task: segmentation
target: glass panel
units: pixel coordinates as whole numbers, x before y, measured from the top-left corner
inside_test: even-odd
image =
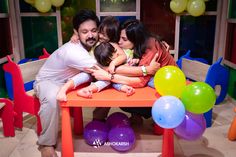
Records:
[[[159,36],[165,40],[171,47],[172,50],[174,46],[175,32],[175,14],[171,11],[169,6],[170,2],[170,0],[162,1],[164,0],[159,1],[159,0],[145,0],[141,1],[141,20],[149,31]]]
[[[41,16],[43,17],[22,17],[22,22],[23,36],[24,40],[25,54],[26,58],[32,58],[40,56],[42,53],[42,48],[46,48],[48,52],[52,52],[58,48],[57,26],[56,21],[56,17],[47,17]]]
[[[119,20],[120,23],[122,23],[129,19],[136,19],[136,17],[134,16],[115,16],[115,18]],[[99,21],[101,21],[107,16],[101,16],[101,20]]]
[[[230,0],[229,11],[229,18],[236,18],[236,0]]]
[[[229,60],[230,61],[235,64],[236,64],[236,24],[229,24],[228,27],[227,37],[226,44],[225,59]]]
[[[205,1],[206,7],[206,11],[217,11],[217,0],[207,0],[209,1]]]
[[[1,35],[0,40],[0,58],[4,57],[9,54],[12,54],[12,48],[11,39],[10,30],[9,19],[7,18],[0,18],[0,29],[1,27],[0,32]]]
[[[197,17],[187,16],[183,16],[182,15],[180,24],[179,51],[179,58],[187,52],[187,50],[191,50],[191,57],[197,58],[201,58],[205,59],[210,65],[212,63],[213,55],[214,44],[215,32],[216,16],[203,16]]]
[[[30,4],[25,2],[24,0],[20,0],[20,4],[19,2],[20,6],[20,11],[23,12],[38,12],[38,10]],[[55,10],[55,7],[52,7],[50,12],[55,12],[56,8]]]
[[[0,0],[0,13],[8,13],[8,0]]]
[[[100,12],[136,12],[136,0],[100,0]]]

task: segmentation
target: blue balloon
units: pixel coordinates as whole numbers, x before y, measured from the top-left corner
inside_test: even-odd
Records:
[[[93,121],[89,122],[85,127],[84,130],[84,138],[87,144],[93,146],[100,146],[102,145],[107,141],[108,137],[109,128],[108,127],[106,124],[106,123],[99,121]]]
[[[185,109],[183,104],[177,97],[171,96],[163,96],[156,100],[152,108],[152,117],[156,124],[163,128],[167,128],[168,129],[177,127],[184,119],[185,115]]]

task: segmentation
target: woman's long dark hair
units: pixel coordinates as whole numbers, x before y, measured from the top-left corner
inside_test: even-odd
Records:
[[[125,29],[128,40],[132,42],[134,45],[134,58],[141,58],[144,53],[145,53],[147,41],[151,36],[150,34],[142,23],[138,20],[135,20],[131,19],[133,20],[128,20],[124,22],[121,26],[121,30]]]

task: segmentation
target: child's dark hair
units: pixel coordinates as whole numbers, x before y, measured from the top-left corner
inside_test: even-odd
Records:
[[[119,42],[120,35],[120,31],[119,22],[115,17],[111,16],[108,16],[104,18],[101,23],[99,27],[99,32],[106,32],[107,37],[109,38],[109,42],[115,42],[115,43]]]
[[[101,43],[97,46],[95,47],[94,51],[94,55],[98,63],[103,66],[109,66],[109,65],[112,60],[113,53],[115,52],[115,48],[108,42],[103,42]]]
[[[99,20],[94,11],[86,9],[82,10],[80,10],[73,18],[73,28],[76,30],[78,30],[79,26],[80,28],[81,23],[82,23],[88,20],[93,20],[97,25],[98,27],[99,25]]]

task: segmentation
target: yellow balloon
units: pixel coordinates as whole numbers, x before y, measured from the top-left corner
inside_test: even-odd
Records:
[[[202,15],[205,11],[206,8],[204,0],[189,0],[188,4],[187,5],[187,10],[189,14],[196,17]]]
[[[35,2],[35,0],[23,0],[27,3],[33,5]]]
[[[43,13],[44,13],[48,12],[51,8],[51,1],[49,0],[35,0],[35,6],[37,10]]]
[[[186,85],[186,79],[184,74],[178,67],[174,66],[166,66],[161,68],[156,72],[156,73],[154,77],[154,84],[155,88],[159,94],[163,96],[166,95],[170,95],[175,96],[179,98],[181,95],[183,90]]]
[[[187,5],[187,0],[172,0],[170,3],[170,8],[173,12],[177,13],[181,13],[182,12],[186,9]]]
[[[63,5],[65,0],[51,0],[52,5],[56,7],[59,7]]]

